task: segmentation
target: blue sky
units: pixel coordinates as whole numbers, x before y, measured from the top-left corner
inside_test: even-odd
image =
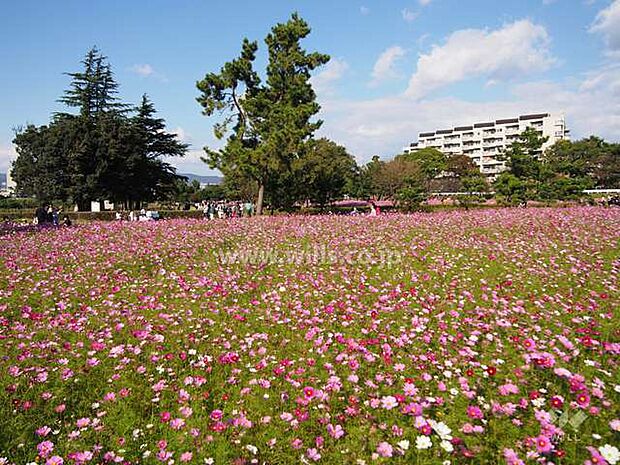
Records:
[[[389,158],[415,138],[418,132],[484,119],[506,117],[533,111],[562,111],[575,138],[595,133],[618,142],[620,135],[620,0],[434,0],[242,1],[230,2],[199,0],[101,1],[97,0],[15,1],[2,0],[0,36],[0,171],[6,169],[15,152],[11,144],[13,128],[27,123],[46,124],[51,113],[62,108],[56,101],[70,81],[63,73],[79,70],[79,62],[90,46],[97,45],[110,60],[124,101],[137,102],[143,92],[149,94],[168,126],[192,146],[187,158],[173,160],[180,170],[203,174],[212,172],[199,159],[203,145],[214,144],[211,121],[200,114],[195,82],[237,54],[243,37],[259,40],[259,65],[265,64],[263,39],[273,24],[284,21],[296,10],[314,29],[303,46],[332,55],[332,60],[312,77],[325,122],[319,133],[345,146],[363,163],[375,154]]]

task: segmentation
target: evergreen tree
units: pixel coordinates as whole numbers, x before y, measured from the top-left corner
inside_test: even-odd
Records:
[[[79,109],[79,116],[86,119],[96,118],[103,112],[121,112],[127,109],[127,105],[120,103],[118,96],[118,84],[115,80],[106,56],[102,55],[97,48],[93,46],[82,61],[83,72],[65,73],[72,78],[70,87],[58,101],[70,107]]]
[[[303,198],[318,204],[322,207],[331,201],[342,196],[345,189],[357,172],[357,164],[353,156],[347,153],[345,148],[325,138],[317,140],[312,140],[307,143],[302,156],[294,162],[294,167]]]
[[[507,165],[509,172],[521,180],[539,181],[542,173],[542,163],[541,158],[543,145],[548,139],[548,137],[542,137],[536,129],[529,127],[519,135],[518,141],[513,142],[503,155],[503,158],[507,161]]]
[[[261,214],[265,187],[282,173],[290,175],[292,161],[299,157],[304,142],[309,139],[322,122],[309,121],[319,110],[315,94],[309,81],[311,71],[329,60],[329,56],[318,53],[308,53],[300,47],[300,41],[310,33],[310,27],[296,13],[287,22],[274,26],[265,40],[268,50],[269,59],[266,71],[266,81],[263,85],[253,67],[257,49],[257,43],[244,40],[240,56],[222,67],[219,74],[209,73],[196,85],[201,92],[198,99],[205,115],[210,116],[217,111],[225,111],[224,119],[213,127],[217,138],[223,138],[228,134],[226,145],[222,150],[213,150],[206,148],[207,160],[211,167],[218,168],[227,176],[241,176],[253,180],[258,187],[257,214]]]
[[[173,187],[176,176],[174,167],[162,160],[163,156],[183,156],[188,148],[176,139],[174,134],[166,133],[164,119],[156,118],[153,104],[144,96],[135,116],[128,117],[130,106],[121,102],[117,96],[118,86],[106,58],[94,47],[85,55],[82,72],[69,73],[73,82],[60,100],[70,107],[79,109],[79,114],[59,113],[55,115],[49,125],[38,128],[31,126],[17,133],[14,141],[18,154],[13,170],[19,191],[26,195],[33,195],[42,200],[58,200],[76,203],[80,210],[89,210],[91,201],[109,199],[130,206],[140,200],[150,200],[162,196]]]
[[[131,186],[125,198],[129,208],[134,200],[150,200],[167,195],[175,186],[175,182],[178,177],[173,166],[161,159],[165,157],[180,157],[186,154],[189,145],[179,142],[177,134],[165,132],[165,119],[155,117],[156,111],[154,105],[144,94],[140,104],[136,109],[136,114],[129,122],[129,127],[132,139],[130,145],[132,149],[127,155],[123,163]]]

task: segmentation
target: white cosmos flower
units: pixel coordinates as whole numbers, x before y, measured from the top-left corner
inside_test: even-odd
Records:
[[[431,439],[427,436],[418,436],[416,440],[416,447],[419,451],[420,450],[428,449],[432,447],[432,443]]]
[[[451,442],[444,440],[442,441],[441,441],[440,445],[445,451],[449,453],[453,452],[454,448],[454,447]]]
[[[432,420],[428,420],[434,430],[439,435],[441,439],[452,439],[451,434],[451,430],[446,424],[442,422],[437,422]]]
[[[405,451],[409,449],[410,443],[408,440],[402,440],[396,444],[400,448]]]
[[[609,464],[614,465],[620,460],[620,452],[618,448],[608,444],[603,445],[605,446],[599,447],[599,451],[603,457]]]

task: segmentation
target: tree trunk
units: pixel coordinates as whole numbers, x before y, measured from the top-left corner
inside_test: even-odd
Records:
[[[256,215],[258,216],[262,215],[263,205],[264,191],[264,187],[265,189],[264,183],[260,183],[258,192],[258,196],[256,208]]]

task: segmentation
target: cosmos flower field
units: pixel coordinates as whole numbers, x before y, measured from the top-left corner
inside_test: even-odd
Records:
[[[0,238],[0,464],[287,464],[291,463],[358,464],[620,463],[620,290],[620,209],[576,208],[558,209],[510,209],[371,217],[270,217],[211,221],[175,220],[147,223],[94,223],[71,228],[10,234]]]

